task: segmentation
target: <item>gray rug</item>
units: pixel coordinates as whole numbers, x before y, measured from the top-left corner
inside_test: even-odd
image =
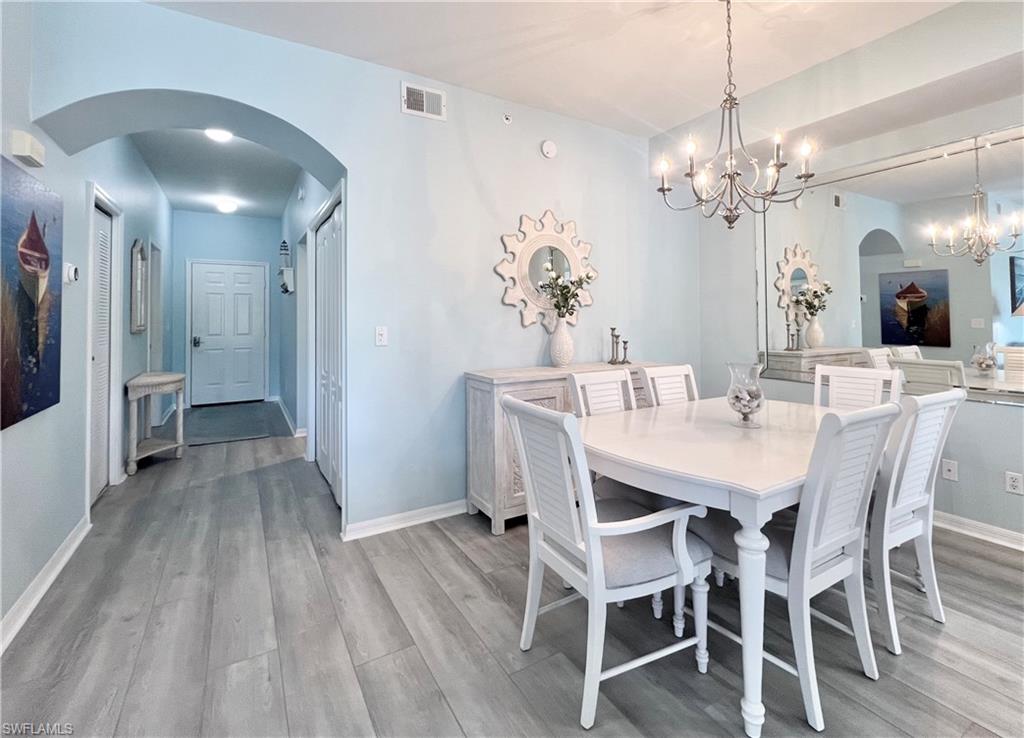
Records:
[[[273,402],[250,402],[194,407],[186,410],[184,416],[184,432],[187,445],[196,446],[262,438],[273,436],[291,436],[290,430],[278,404]],[[166,425],[173,426],[173,416]]]

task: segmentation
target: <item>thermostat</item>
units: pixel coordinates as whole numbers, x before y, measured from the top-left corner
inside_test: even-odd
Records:
[[[552,141],[546,140],[541,143],[541,152],[544,157],[548,159],[554,158],[557,154],[557,145]]]

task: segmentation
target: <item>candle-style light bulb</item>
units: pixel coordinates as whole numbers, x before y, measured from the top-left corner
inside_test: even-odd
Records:
[[[1018,213],[1015,212],[1010,215],[1010,230],[1012,236],[1019,236],[1021,232],[1020,231],[1020,217]]]
[[[776,131],[773,138],[774,147],[773,152],[773,160],[777,163],[781,161],[781,147],[783,139],[780,132]]]
[[[930,224],[927,229],[929,237],[930,244],[934,246],[936,242],[936,227],[934,224]]]
[[[801,145],[799,152],[802,160],[801,169],[801,174],[807,174],[810,170],[809,163],[810,165],[810,156],[812,152],[812,144],[806,139],[804,139]]]
[[[947,244],[951,249],[954,245],[954,238],[955,236],[954,229],[950,226],[946,228]]]
[[[658,167],[661,178],[661,191],[667,191],[668,187],[667,174],[670,168],[670,164],[667,159],[663,158],[659,161]]]
[[[694,158],[696,150],[696,144],[692,137],[689,137],[686,146],[686,151],[688,158],[688,170],[692,176],[695,167]]]

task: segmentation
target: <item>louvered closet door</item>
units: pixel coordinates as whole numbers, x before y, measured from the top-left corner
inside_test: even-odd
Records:
[[[91,276],[92,299],[91,312],[91,395],[89,399],[91,411],[90,432],[90,498],[94,501],[109,483],[109,425],[110,373],[110,290],[112,219],[110,215],[96,208],[94,215],[94,231],[92,235]]]
[[[321,472],[328,481],[337,501],[341,505],[340,470],[343,416],[341,382],[341,318],[344,295],[341,258],[344,233],[343,212],[340,204],[316,232],[316,301],[317,397],[316,416],[317,440],[316,459]]]

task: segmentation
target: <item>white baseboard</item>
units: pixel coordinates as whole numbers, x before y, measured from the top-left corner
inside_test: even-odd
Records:
[[[269,402],[275,402],[279,406],[286,421],[293,437],[307,437],[307,432],[306,428],[296,428],[295,424],[286,405],[279,396],[272,396],[267,398]]]
[[[355,523],[350,523],[342,533],[342,540],[350,541],[452,516],[466,512],[466,501],[463,499],[392,515]]]
[[[92,527],[88,515],[85,515],[69,534],[14,604],[3,617],[0,626],[2,637],[0,641],[0,654],[4,651],[20,630]]]
[[[1020,551],[1024,551],[1024,533],[1014,531],[939,511],[934,511],[934,525],[949,530],[992,543],[1008,547]]]

